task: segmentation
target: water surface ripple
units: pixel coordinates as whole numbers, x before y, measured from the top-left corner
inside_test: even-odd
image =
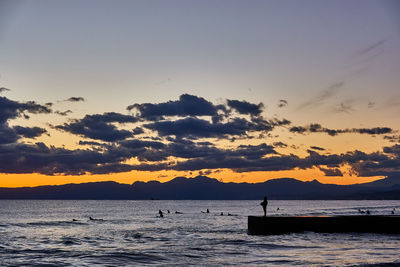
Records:
[[[291,266],[295,265],[312,266],[400,266],[400,235],[366,234],[349,233],[345,234],[331,234],[305,233],[268,236],[247,236],[247,216],[261,214],[262,210],[258,201],[124,201],[0,200],[0,266],[140,266],[147,265],[170,266],[199,266],[237,265],[256,266]],[[363,210],[369,209],[372,214],[390,214],[394,207],[400,213],[400,201],[270,201],[269,213],[276,215],[326,215],[357,214],[359,208]],[[159,208],[164,211],[164,218],[157,217]],[[208,208],[211,213],[202,213]],[[100,220],[89,220],[89,217],[95,218]]]

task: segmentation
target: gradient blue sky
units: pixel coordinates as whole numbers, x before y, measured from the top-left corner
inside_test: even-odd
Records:
[[[266,116],[290,119],[294,125],[317,123],[329,128],[392,127],[396,132],[400,127],[399,113],[400,106],[400,5],[398,1],[202,1],[86,1],[17,1],[0,1],[0,85],[12,90],[2,94],[16,101],[54,102],[56,109],[74,111],[67,118],[81,118],[87,114],[114,112],[126,113],[126,107],[134,103],[158,103],[178,99],[180,95],[186,93],[206,98],[214,103],[222,103],[227,99],[245,100],[254,103],[264,102]],[[388,143],[380,139],[372,141],[366,137],[339,137],[337,142],[325,137],[299,137],[292,142],[296,145],[315,143],[319,146],[332,146],[332,152],[360,149],[366,152],[376,151]],[[50,117],[37,116],[21,124],[43,126],[67,121],[51,114]],[[48,144],[69,145],[69,141],[55,132],[44,141]],[[84,103],[57,102],[77,95],[86,99]],[[293,138],[283,130],[279,133],[285,142]],[[287,100],[287,106],[278,109],[279,100]]]

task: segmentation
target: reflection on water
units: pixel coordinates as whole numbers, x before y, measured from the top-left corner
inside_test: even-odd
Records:
[[[271,236],[247,236],[247,215],[263,214],[259,201],[102,201],[0,200],[0,266],[25,265],[29,266],[49,264],[51,266],[84,266],[101,265],[105,266],[128,265],[244,265],[248,266],[271,265],[290,266],[297,265],[352,266],[382,263],[400,265],[400,235],[358,234],[326,234],[308,233]],[[267,212],[274,215],[322,215],[357,214],[359,209],[368,209],[374,214],[390,214],[394,207],[400,213],[400,201],[270,201]],[[159,208],[164,211],[164,218],[157,218]],[[208,208],[211,213],[201,213]],[[104,220],[89,220],[90,217]],[[176,210],[183,214],[175,214]],[[234,216],[225,216],[229,213]]]

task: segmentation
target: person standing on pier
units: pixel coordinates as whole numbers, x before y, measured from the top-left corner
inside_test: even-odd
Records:
[[[263,207],[264,215],[265,217],[267,213],[267,208],[268,202],[267,198],[265,195],[264,200],[259,204]]]

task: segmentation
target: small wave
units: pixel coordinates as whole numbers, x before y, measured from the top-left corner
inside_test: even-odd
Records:
[[[68,265],[62,262],[58,262],[56,261],[51,263],[45,262],[33,262],[29,260],[27,263],[22,263],[24,262],[19,263],[18,266],[38,267],[55,267],[64,266],[68,266]],[[16,266],[15,264],[11,264],[7,266]]]
[[[211,249],[204,247],[189,247],[189,250],[198,251],[208,251]]]
[[[191,254],[185,253],[187,254],[183,254],[184,257],[193,258],[201,258],[202,256],[201,255]]]
[[[280,245],[276,244],[260,243],[250,243],[249,247],[268,249],[311,249],[309,248],[313,249],[320,248],[317,246],[308,246],[290,245]]]
[[[200,229],[194,228],[193,231],[195,231],[197,233],[212,233],[229,234],[237,234],[246,233],[247,231],[247,229],[240,230],[232,229],[214,229],[216,230],[210,229]]]
[[[59,249],[55,248],[43,249],[22,249],[20,250],[16,249],[12,249],[6,248],[4,249],[3,250],[4,254],[14,254],[12,255],[18,254],[22,255],[27,254],[25,255],[38,254],[53,255],[60,254],[64,254],[69,252]]]
[[[126,265],[134,263],[149,264],[155,263],[159,263],[165,261],[165,258],[158,256],[144,253],[124,252],[115,252],[111,253],[107,253],[99,255],[86,255],[79,258],[84,258],[89,260],[93,260],[93,264],[103,264],[105,263],[113,265],[119,264]]]
[[[256,266],[268,266],[268,264],[273,265],[275,265],[294,266],[299,265],[295,263],[297,262],[296,261],[288,260],[267,260],[264,259],[260,260],[253,260],[245,262],[245,265]]]
[[[240,239],[235,239],[231,240],[223,240],[221,243],[229,245],[240,245],[249,243],[249,241]]]
[[[397,262],[376,263],[368,264],[363,264],[353,265],[350,267],[398,267],[400,263],[400,262],[395,261]]]
[[[57,226],[65,226],[82,225],[86,225],[86,223],[78,221],[38,221],[34,222],[29,222],[24,225],[33,226]],[[24,226],[20,224],[19,224],[16,226]]]

